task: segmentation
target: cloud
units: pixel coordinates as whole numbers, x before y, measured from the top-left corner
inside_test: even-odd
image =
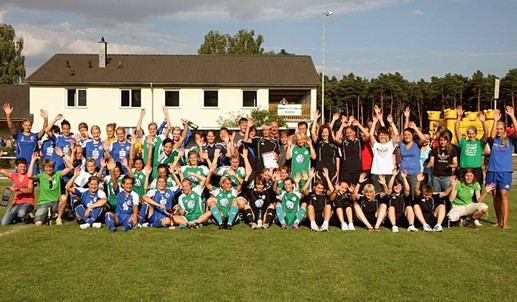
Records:
[[[418,16],[421,16],[426,14],[421,10],[414,10],[413,13],[414,14]]]
[[[100,0],[78,1],[46,0],[35,1],[31,0],[19,0],[15,2],[6,0],[0,0],[0,8],[14,7],[30,11],[39,11],[71,13],[84,19],[113,24],[120,22],[135,23],[143,23],[147,18],[159,17],[177,20],[220,21],[229,19],[244,20],[255,20],[308,19],[321,15],[325,11],[330,10],[337,14],[341,14],[374,9],[402,2],[406,2],[409,0],[354,0],[336,1],[328,0],[316,2],[312,0],[286,0],[282,1],[272,0],[178,0],[174,1],[164,0],[146,0],[144,6],[140,0],[125,0],[122,5],[120,0]]]

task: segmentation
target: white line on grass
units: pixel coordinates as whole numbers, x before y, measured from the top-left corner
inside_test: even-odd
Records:
[[[4,232],[0,232],[0,237],[10,235],[18,232],[22,230],[31,227],[28,225],[23,225],[11,230]]]

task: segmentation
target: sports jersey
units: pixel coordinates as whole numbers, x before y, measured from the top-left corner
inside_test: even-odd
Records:
[[[321,212],[325,209],[324,208],[329,201],[327,196],[325,192],[322,192],[322,194],[317,194],[313,192],[308,196],[308,203],[314,207],[315,212]]]
[[[104,153],[103,144],[102,140],[96,141],[92,139],[88,140],[86,140],[83,144],[83,151],[86,158],[94,158],[96,161],[97,167],[100,168],[100,159],[104,157]]]
[[[31,163],[32,154],[36,149],[37,143],[39,139],[38,137],[38,133],[31,133],[26,135],[22,132],[18,131],[13,137],[16,141],[16,145],[15,158],[22,158],[26,159],[27,163]],[[38,172],[38,168],[35,164],[33,170],[33,175],[36,175]]]
[[[112,157],[115,162],[121,162],[122,158],[126,158],[129,162],[129,157],[131,145],[128,141],[121,142],[117,140],[117,141],[111,143],[109,150]],[[126,168],[122,166],[122,170],[124,174],[128,173]]]
[[[227,149],[223,144],[219,143],[215,143],[212,145],[206,143],[202,145],[202,149],[207,153],[209,159],[212,161],[214,160],[214,154],[216,149],[220,149],[220,156],[218,160],[217,166],[220,167],[224,165],[228,165],[229,164],[226,156],[227,150]]]
[[[362,172],[362,154],[361,150],[363,145],[361,140],[357,138],[353,140],[344,139],[340,147],[342,156],[342,161],[340,167],[340,171],[343,173],[358,173]]]
[[[236,177],[227,173],[227,170],[232,169],[230,166],[224,166],[216,169],[216,175],[229,177],[228,178],[232,181],[232,187],[237,187],[241,184],[240,183]],[[238,167],[237,170],[234,170],[235,173],[239,178],[244,179],[245,175],[245,169],[242,167]]]
[[[57,139],[58,138],[54,136],[50,136],[50,137],[42,142],[41,151],[42,157],[42,161],[49,159],[53,160],[55,162],[59,157],[55,152],[55,146]]]
[[[93,174],[93,175],[84,170],[81,170],[79,176],[75,179],[74,184],[76,184],[77,187],[82,188],[88,188],[88,182],[89,178],[96,175],[97,174]],[[104,191],[104,187],[101,183],[99,186],[99,190],[100,190]]]
[[[168,188],[166,188],[162,191],[158,190],[154,190],[154,189],[147,192],[146,196],[150,197],[152,200],[161,205],[165,206],[166,211],[167,210],[171,210],[174,205],[174,200],[175,192]],[[158,213],[159,215],[160,216],[167,217],[170,215],[169,214],[165,212],[165,211],[158,207],[154,207],[154,214]]]
[[[58,135],[52,134],[53,137],[55,137],[55,147],[57,147],[61,148],[63,154],[67,156],[69,155],[69,153],[71,145],[71,141],[75,142],[75,138],[71,136],[65,137],[62,135]],[[59,157],[55,157],[55,170],[58,171],[62,170],[65,168],[65,164],[63,158]]]
[[[294,178],[297,173],[302,173],[303,170],[309,173],[310,169],[311,159],[310,147],[306,146],[301,146],[295,145],[289,150],[291,157],[291,178]]]
[[[134,205],[139,205],[139,198],[137,194],[132,190],[126,197],[126,192],[122,190],[120,185],[115,192],[116,194],[116,214],[119,218],[122,217],[122,218],[127,217],[133,214],[133,209]]]
[[[296,215],[297,212],[299,208],[301,197],[301,193],[296,190],[290,193],[289,193],[285,191],[282,191],[279,197],[279,200],[280,198],[282,204],[282,208],[286,215],[292,214]]]
[[[376,213],[380,205],[382,204],[380,196],[380,192],[371,199],[370,200],[363,195],[360,195],[358,202],[362,210],[365,215],[371,215]]]
[[[489,144],[491,149],[491,153],[488,165],[488,172],[513,172],[512,161],[512,153],[513,147],[515,143],[515,139],[512,135],[508,137],[507,145],[505,146],[500,138],[496,138]]]
[[[179,208],[185,212],[184,216],[187,221],[193,221],[199,218],[205,211],[205,203],[202,197],[203,188],[199,186],[193,188],[189,194],[183,194],[179,196],[178,202]]]
[[[329,143],[322,141],[324,140],[319,140],[315,147],[317,155],[316,163],[315,168],[318,171],[322,171],[323,168],[327,168],[331,177],[335,174],[336,170],[336,158],[340,158],[338,149],[333,143]]]
[[[146,173],[145,170],[137,171],[134,167],[132,170],[134,175],[133,180],[133,191],[134,191],[141,197],[145,194],[145,190],[144,186],[146,177]]]
[[[153,168],[152,175],[151,174],[152,179],[156,178],[158,175],[158,167],[160,164],[164,164],[168,167],[171,163],[173,163],[176,157],[179,153],[179,151],[175,149],[174,148],[168,156],[163,150],[163,146],[161,144],[158,148],[158,152],[153,154],[156,154],[154,155],[152,164]]]
[[[407,205],[408,205],[406,198],[403,194],[397,194],[393,193],[388,196],[387,205],[389,207],[394,207],[397,216],[402,215],[403,215]]]
[[[200,179],[194,176],[188,176],[189,172],[191,172],[195,174],[201,175],[205,177],[208,175],[209,169],[205,166],[199,166],[195,167],[189,166],[182,166],[181,169],[184,178],[188,178],[191,182],[193,187],[198,186],[201,181]]]
[[[105,192],[107,192],[108,198],[108,205],[109,205],[111,209],[115,209],[117,204],[116,193],[113,187],[113,182],[111,177],[106,177],[104,180],[104,184],[106,188]],[[121,175],[117,180],[119,186],[119,188],[122,182],[122,177],[125,175]]]
[[[264,211],[270,204],[274,201],[275,197],[274,193],[271,188],[267,189],[264,188],[260,193],[255,189],[250,189],[248,181],[244,181],[242,185],[242,193],[254,211],[258,211],[260,209]]]
[[[238,195],[238,191],[231,187],[229,191],[224,191],[223,189],[215,186],[211,192],[211,195],[215,197],[217,201],[217,207],[221,213],[222,216],[224,217],[228,215],[231,204],[233,201]]]
[[[337,207],[344,209],[348,207],[352,207],[353,205],[351,195],[351,193],[347,192],[346,193],[341,195],[342,194],[337,193],[336,196],[336,197],[333,203],[334,205],[334,207],[339,208]]]
[[[171,189],[174,191],[176,191],[179,187],[177,183],[176,183],[172,177],[167,177],[166,187]],[[152,189],[157,189],[157,179],[154,179],[149,186],[151,190]]]
[[[106,198],[106,194],[103,191],[99,190],[96,192],[92,194],[89,189],[83,188],[76,188],[75,187],[74,192],[76,195],[81,197],[81,202],[85,209],[89,207],[100,199]]]
[[[162,134],[158,135],[155,135],[152,140],[153,145],[153,149],[152,160],[157,157],[157,155],[159,152],[159,148],[162,144],[163,141],[166,137]],[[143,156],[144,163],[147,163],[149,152],[147,141],[148,136],[144,135],[140,140],[142,142],[143,148],[143,153],[142,158]]]
[[[251,144],[257,151],[256,169],[261,172],[265,168],[264,157],[273,153],[280,154],[280,147],[279,142],[275,139],[268,139],[261,137],[254,137]]]
[[[443,202],[440,198],[440,192],[435,192],[437,193],[433,193],[431,198],[427,199],[424,198],[423,194],[420,194],[415,200],[415,204],[419,205],[423,213],[433,213],[436,208],[441,204],[443,204]]]

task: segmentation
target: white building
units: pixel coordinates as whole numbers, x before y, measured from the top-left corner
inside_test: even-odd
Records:
[[[289,127],[295,127],[299,120],[309,121],[311,113],[316,107],[316,91],[319,78],[311,58],[306,56],[228,55],[111,55],[107,53],[107,44],[103,39],[99,44],[99,54],[56,54],[26,79],[30,89],[30,111],[34,116],[36,126],[42,124],[38,109],[43,108],[48,110],[50,120],[60,112],[72,125],[72,130],[76,131],[78,123],[84,121],[90,125],[97,124],[103,129],[106,124],[115,122],[120,126],[131,128],[135,126],[141,108],[145,108],[147,113],[143,122],[143,126],[152,121],[160,123],[163,119],[162,106],[167,106],[173,125],[180,125],[180,118],[187,118],[204,129],[220,128],[216,119],[232,112],[248,114],[257,107],[264,109],[276,110],[281,99],[286,98],[290,104],[298,104],[302,115],[285,117],[289,122]]]

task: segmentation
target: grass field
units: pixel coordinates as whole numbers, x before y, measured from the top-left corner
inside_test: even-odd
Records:
[[[221,231],[212,225],[199,230],[139,229],[123,233],[110,233],[107,228],[80,230],[75,222],[69,222],[64,225],[37,228],[32,225],[16,225],[0,228],[0,278],[1,284],[0,301],[178,301],[465,301],[515,301],[517,297],[517,207],[514,202],[517,197],[517,187],[511,193],[510,230],[495,229],[489,225],[495,218],[490,200],[490,217],[479,231],[463,228],[445,229],[445,233],[409,233],[405,231],[395,234],[386,228],[374,233],[359,228],[356,232],[345,232],[333,227],[329,233],[313,233],[307,229],[282,231],[277,227],[267,230],[252,231],[242,224],[229,231]]]

